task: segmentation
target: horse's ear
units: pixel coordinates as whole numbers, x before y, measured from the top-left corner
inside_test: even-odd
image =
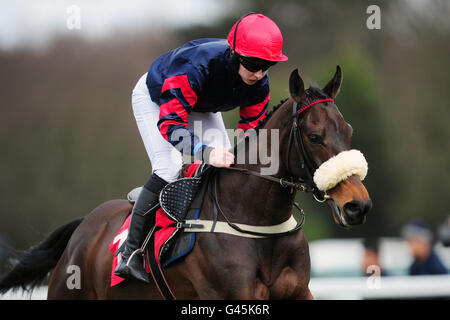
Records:
[[[337,65],[335,74],[334,75],[332,79],[327,83],[323,89],[324,92],[329,96],[334,99],[338,94],[339,93],[342,82],[343,77],[342,76],[342,71],[339,65]]]
[[[290,76],[289,83],[290,94],[293,99],[298,103],[300,103],[300,100],[302,95],[304,91],[304,83],[298,72],[298,69],[295,69],[291,74]]]

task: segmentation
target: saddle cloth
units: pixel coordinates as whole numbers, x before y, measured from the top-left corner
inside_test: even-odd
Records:
[[[188,254],[194,246],[196,233],[177,232],[181,229],[177,227],[176,215],[175,218],[172,212],[168,214],[160,207],[156,213],[156,226],[154,238],[154,256],[158,264],[164,268]],[[121,283],[124,279],[115,275],[114,271],[119,262],[120,255],[115,256],[115,253],[127,238],[129,225],[131,218],[131,213],[125,220],[118,233],[111,243],[109,249],[113,257],[111,277],[111,287]],[[207,185],[207,177],[204,177],[203,182],[200,187],[187,211],[185,218],[187,220],[197,220],[199,216],[200,211]],[[199,171],[200,163],[196,162],[189,167],[187,173],[187,177],[193,177]],[[128,194],[128,200],[133,203],[139,194],[140,190],[135,189]],[[149,272],[148,251],[146,257],[146,271]]]

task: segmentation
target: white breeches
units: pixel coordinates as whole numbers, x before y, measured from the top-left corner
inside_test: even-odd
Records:
[[[183,162],[182,154],[167,141],[162,136],[157,126],[160,110],[159,105],[152,101],[146,83],[147,74],[144,74],[137,83],[132,93],[132,105],[134,114],[143,142],[151,163],[152,169],[152,173],[156,173],[160,177],[170,183],[174,181],[178,178]],[[213,147],[222,147],[230,149],[231,145],[226,130],[221,113],[201,113],[192,111],[188,117],[188,128],[197,135],[204,144]]]

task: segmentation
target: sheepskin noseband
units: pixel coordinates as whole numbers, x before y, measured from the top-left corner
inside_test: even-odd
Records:
[[[343,151],[327,160],[315,171],[313,179],[318,189],[324,192],[334,187],[342,181],[355,174],[359,176],[362,182],[366,176],[368,169],[368,165],[366,160],[362,153],[358,150],[352,149],[353,150]]]

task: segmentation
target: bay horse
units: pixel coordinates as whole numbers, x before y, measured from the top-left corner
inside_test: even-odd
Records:
[[[257,174],[253,175],[244,174],[238,170],[217,169],[216,199],[230,221],[235,223],[265,226],[280,224],[291,217],[296,193],[292,186],[299,181],[303,182],[303,190],[313,190],[316,198],[328,204],[335,220],[341,226],[348,227],[364,223],[372,204],[367,190],[361,181],[364,176],[356,171],[349,170],[330,186],[319,192],[318,185],[324,182],[314,178],[319,170],[327,182],[336,178],[326,176],[325,170],[337,171],[335,167],[346,160],[340,155],[350,151],[352,128],[344,119],[333,100],[339,92],[342,81],[342,69],[337,65],[336,73],[323,89],[312,87],[306,89],[297,69],[293,71],[289,80],[290,97],[277,106],[259,125],[259,129],[278,129],[279,143],[279,165],[277,173],[269,179]],[[195,245],[190,254],[163,270],[175,297],[181,299],[313,299],[308,287],[310,278],[310,260],[307,239],[300,230],[283,236],[262,238],[250,238],[220,233],[198,233]],[[26,251],[24,256],[0,283],[0,291],[5,292],[11,288],[36,286],[52,270],[48,287],[48,299],[161,299],[154,283],[149,284],[132,280],[127,280],[114,287],[110,286],[112,256],[108,247],[132,209],[132,205],[126,200],[111,200],[100,205],[87,216],[70,222],[54,231],[48,238]],[[213,200],[205,195],[199,219],[212,219]],[[235,164],[234,168],[256,171],[262,167],[259,161],[255,164]],[[79,285],[68,285],[75,271],[79,272]]]

